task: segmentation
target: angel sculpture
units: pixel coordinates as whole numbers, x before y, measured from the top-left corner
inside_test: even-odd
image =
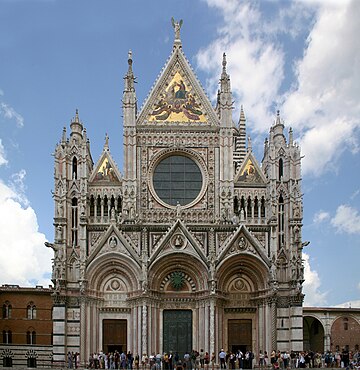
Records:
[[[183,23],[183,20],[182,19],[178,22],[175,21],[173,17],[171,19],[172,25],[174,29],[175,33],[175,39],[180,39],[180,30]]]

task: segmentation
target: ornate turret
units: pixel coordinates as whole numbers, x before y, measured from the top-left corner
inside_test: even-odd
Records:
[[[74,140],[78,140],[82,139],[82,135],[83,127],[82,123],[81,123],[79,118],[78,109],[76,109],[75,117],[72,120],[70,124],[71,132],[70,137],[76,139]]]

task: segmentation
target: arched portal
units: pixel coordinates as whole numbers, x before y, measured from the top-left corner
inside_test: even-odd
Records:
[[[304,316],[303,321],[303,349],[307,351],[320,352],[324,352],[324,328],[321,322],[317,318],[309,316]]]
[[[262,293],[267,287],[267,282],[268,270],[264,263],[254,256],[247,253],[241,254],[231,254],[220,264],[218,272],[218,289],[223,292],[224,300],[224,315],[223,320],[224,326],[220,330],[221,340],[226,348],[234,352],[240,349],[244,353],[249,350],[257,352],[260,348],[264,349],[269,341],[265,328],[268,327],[264,321],[266,306],[259,307],[257,303]],[[251,364],[243,364],[243,368],[249,368]],[[247,243],[243,237],[240,242]]]

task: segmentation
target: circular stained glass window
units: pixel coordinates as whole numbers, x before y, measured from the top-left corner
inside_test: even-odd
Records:
[[[173,155],[165,158],[158,163],[155,169],[153,177],[153,186],[157,195],[164,203],[175,206],[179,203],[181,206],[185,206],[195,200],[201,191],[203,180],[201,171],[198,165],[189,157],[181,155]]]

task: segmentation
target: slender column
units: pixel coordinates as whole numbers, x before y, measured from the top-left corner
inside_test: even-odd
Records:
[[[101,222],[103,222],[104,214],[104,198],[101,198]]]
[[[80,361],[81,365],[85,368],[86,362],[86,337],[87,339],[86,332],[86,308],[85,297],[81,297],[80,310]]]
[[[273,349],[277,348],[277,315],[276,304],[275,300],[272,300],[271,305],[271,321],[272,337],[271,335],[272,347]]]
[[[144,304],[142,307],[142,347],[141,345],[142,350],[140,354],[138,355],[142,355],[143,351],[144,352],[148,353],[147,347],[148,349],[147,337],[148,339],[147,332],[148,332],[147,327],[148,323],[147,310],[147,306]]]
[[[257,341],[258,339],[258,345],[257,352],[258,354],[260,349],[264,354],[264,342],[265,336],[264,329],[265,331],[264,318],[264,307],[262,302],[258,307],[258,336]]]
[[[211,356],[212,352],[215,352],[215,304],[213,299],[211,299],[210,304],[210,346],[210,354]]]
[[[204,350],[207,351],[209,350],[209,307],[207,304],[204,308]],[[211,356],[211,353],[210,354]]]

